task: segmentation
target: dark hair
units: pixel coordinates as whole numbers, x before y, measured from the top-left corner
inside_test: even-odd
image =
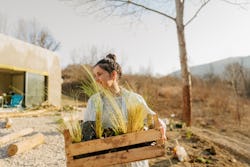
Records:
[[[119,79],[121,78],[122,74],[121,66],[116,62],[116,55],[112,54],[108,54],[106,57],[98,61],[94,66],[94,67],[98,65],[101,68],[106,71],[110,74],[114,71],[116,71],[118,73]]]

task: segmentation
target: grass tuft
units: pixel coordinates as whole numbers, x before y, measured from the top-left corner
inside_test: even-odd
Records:
[[[64,130],[68,129],[73,143],[81,142],[81,141],[83,137],[82,131],[79,120],[74,117],[72,113],[71,113],[70,117],[67,117],[59,119],[57,122],[59,124],[58,131],[62,133],[63,135]]]
[[[127,129],[127,133],[136,132],[143,130],[145,117],[146,115],[144,109],[145,108],[141,105],[137,104],[132,104],[134,105],[128,105],[128,116]]]

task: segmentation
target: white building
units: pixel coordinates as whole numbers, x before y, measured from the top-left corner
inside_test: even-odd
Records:
[[[61,76],[61,69],[59,59],[55,53],[37,46],[24,42],[2,34],[0,34],[0,97],[4,93],[12,91],[16,93],[24,95],[23,106],[39,105],[44,101],[48,100],[49,103],[57,106],[61,106],[61,85],[62,81]]]

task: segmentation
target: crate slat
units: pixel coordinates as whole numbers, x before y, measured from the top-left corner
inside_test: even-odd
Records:
[[[90,157],[72,160],[69,160],[67,164],[68,167],[102,167],[116,164],[120,164],[125,163],[153,158],[164,156],[165,152],[165,148],[162,146],[145,146],[147,147],[137,148],[122,151],[104,154]]]

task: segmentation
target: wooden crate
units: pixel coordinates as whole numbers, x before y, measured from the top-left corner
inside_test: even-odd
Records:
[[[67,161],[67,167],[100,167],[113,165],[142,160],[159,157],[165,155],[165,147],[164,142],[162,139],[162,135],[160,131],[158,121],[156,121],[154,129],[150,129],[146,131],[142,131],[133,133],[129,133],[121,135],[109,137],[102,139],[98,139],[76,143],[72,143],[72,141],[68,130],[64,130],[65,145],[65,149]]]

